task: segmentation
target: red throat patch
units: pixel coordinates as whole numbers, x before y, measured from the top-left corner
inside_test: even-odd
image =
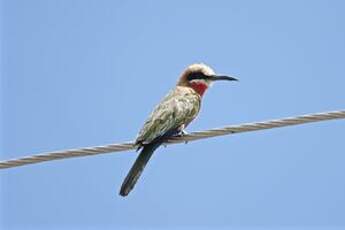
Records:
[[[208,87],[209,86],[205,83],[201,82],[191,82],[190,85],[190,87],[194,89],[200,96],[204,96],[203,95]]]

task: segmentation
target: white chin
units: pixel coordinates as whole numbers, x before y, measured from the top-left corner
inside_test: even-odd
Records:
[[[199,79],[195,80],[190,81],[190,83],[203,84],[207,85],[209,88],[211,86],[213,82]]]

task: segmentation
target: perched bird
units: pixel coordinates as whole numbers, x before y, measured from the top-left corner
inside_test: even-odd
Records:
[[[178,135],[182,135],[186,132],[184,130],[188,125],[199,113],[202,98],[205,92],[214,81],[223,80],[234,81],[238,80],[233,77],[216,75],[214,71],[208,66],[204,64],[192,64],[184,70],[179,79],[176,86],[155,108],[144,124],[137,137],[135,143],[138,147],[138,150],[142,149],[139,155],[124,181],[121,187],[120,194],[122,196],[127,196],[133,188],[154,151],[169,137]]]

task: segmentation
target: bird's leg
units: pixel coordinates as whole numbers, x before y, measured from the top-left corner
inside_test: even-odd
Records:
[[[184,128],[186,127],[183,125],[182,125],[173,136],[174,137],[182,137],[189,134],[188,133]],[[167,143],[163,142],[162,145],[163,147],[167,147]],[[187,142],[189,141],[185,141],[185,144],[189,143]]]
[[[185,130],[184,129],[180,131],[180,135],[182,136],[190,134]]]
[[[185,129],[185,125],[182,125],[180,128],[180,130],[178,134],[175,136],[180,137],[182,137],[186,135],[188,135],[188,133]],[[189,141],[185,141],[185,144],[189,143],[187,142]]]
[[[183,129],[182,131],[181,129],[181,137],[184,137],[182,136],[188,135],[188,132]],[[185,140],[185,144],[189,143],[187,142],[189,141]]]

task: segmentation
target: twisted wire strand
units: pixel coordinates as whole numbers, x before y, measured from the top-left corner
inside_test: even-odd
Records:
[[[334,111],[319,113],[303,115],[259,122],[247,123],[236,125],[227,126],[220,128],[216,128],[208,130],[194,132],[181,136],[168,138],[165,144],[175,144],[188,141],[188,142],[207,138],[225,135],[269,129],[288,126],[321,121],[339,119],[345,119],[345,110],[340,110],[338,111]],[[21,158],[2,161],[0,161],[0,169],[11,168],[31,164],[48,161],[70,158],[88,156],[108,153],[125,151],[130,150],[135,148],[134,142],[125,142],[127,143],[105,145],[101,146],[89,147],[51,152],[27,156]]]

